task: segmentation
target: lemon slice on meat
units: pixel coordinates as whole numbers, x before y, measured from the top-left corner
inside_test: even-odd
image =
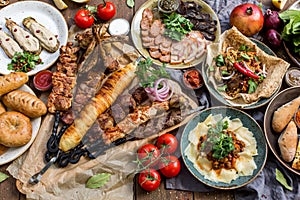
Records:
[[[272,0],[272,4],[277,8],[281,10],[283,9],[287,1],[288,0]]]
[[[68,8],[67,4],[62,0],[53,0],[54,3],[59,10],[62,10]]]

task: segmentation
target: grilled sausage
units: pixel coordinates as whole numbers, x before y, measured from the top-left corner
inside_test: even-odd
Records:
[[[45,104],[39,99],[34,95],[24,91],[19,90],[15,90],[7,94],[2,97],[2,100],[5,106],[12,109],[20,112],[24,114],[29,117],[34,118],[39,117],[47,113],[47,108]]]
[[[60,43],[55,35],[48,29],[39,23],[33,18],[31,17],[27,17],[22,22],[25,27],[39,40],[42,47],[49,52],[52,53],[58,50]]]
[[[64,151],[68,151],[78,145],[83,137],[96,120],[98,116],[108,109],[117,98],[123,91],[131,82],[135,78],[135,74],[136,64],[131,63],[126,66],[114,72],[110,75],[94,98],[92,98],[90,102],[86,104],[72,124],[64,133],[61,139],[59,144],[59,148]]]
[[[13,72],[7,75],[1,76],[0,77],[0,96],[1,96],[20,87],[27,82],[28,82],[28,78],[29,79],[27,74],[23,72]]]

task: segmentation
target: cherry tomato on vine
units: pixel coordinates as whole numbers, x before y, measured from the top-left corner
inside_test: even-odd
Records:
[[[137,154],[139,161],[143,164],[141,165],[146,166],[150,164],[151,167],[153,167],[158,163],[159,159],[158,159],[160,155],[160,151],[159,150],[155,145],[151,144],[146,144],[142,146],[137,150],[138,156]]]
[[[81,9],[79,10],[78,10],[74,17],[74,20],[77,26],[83,29],[88,28],[92,26],[94,22],[94,18],[92,13],[90,13],[92,12],[86,9]]]
[[[143,170],[139,175],[138,180],[139,185],[145,190],[150,192],[156,190],[159,186],[161,182],[161,177],[159,173],[159,172],[154,169],[145,169],[147,170]]]
[[[180,161],[179,161],[177,157],[170,155],[169,156],[163,157],[161,159],[159,163],[159,167],[161,174],[163,174],[165,177],[170,178],[177,176],[179,174],[181,167]]]
[[[116,13],[116,6],[111,2],[106,2],[103,0],[103,3],[102,3],[97,6],[97,15],[100,19],[104,20],[108,20],[112,18]]]
[[[158,137],[157,142],[156,140],[156,145],[160,150],[163,153],[167,154],[171,154],[175,152],[177,148],[178,144],[178,142],[177,138],[173,135],[169,133],[167,133]]]

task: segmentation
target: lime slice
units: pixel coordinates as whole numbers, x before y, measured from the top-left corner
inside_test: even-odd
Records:
[[[68,8],[67,4],[64,4],[66,3],[62,0],[53,0],[54,3],[59,10],[62,10]]]
[[[283,9],[287,1],[288,0],[272,0],[272,4],[277,8],[281,10]]]

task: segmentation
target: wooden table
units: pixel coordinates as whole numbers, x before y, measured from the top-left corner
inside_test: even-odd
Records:
[[[192,199],[197,200],[203,199],[208,200],[216,200],[214,199],[223,200],[227,200],[234,199],[233,191],[218,191],[207,193],[202,193],[190,192],[171,190],[166,190],[164,187],[164,183],[160,185],[159,189],[150,193],[146,192],[139,187],[136,183],[133,189],[134,189],[135,199],[142,200],[152,200],[163,199],[184,199],[188,200]],[[15,185],[15,179],[11,177],[6,180],[0,184],[0,200],[19,200],[26,199],[24,194],[19,193]],[[135,0],[135,7],[132,9],[126,6],[126,0],[109,0],[114,2],[117,8],[117,13],[115,18],[121,17],[127,19],[130,23],[137,9],[147,0]],[[61,11],[65,18],[67,22],[69,27],[74,24],[73,18],[76,12],[82,5],[73,2],[69,0],[65,0],[65,2],[69,7],[65,10]],[[284,51],[280,50],[275,50],[277,54],[287,60],[289,60],[287,56]],[[0,171],[7,174],[6,169],[10,163],[0,166]],[[97,5],[102,1],[96,0],[90,0],[89,5]],[[263,0],[262,3],[265,4],[270,4],[272,0]],[[53,5],[55,4],[51,0],[41,0]],[[296,0],[291,0],[287,3],[286,7],[292,4]],[[19,1],[17,0],[10,0],[10,4]]]

